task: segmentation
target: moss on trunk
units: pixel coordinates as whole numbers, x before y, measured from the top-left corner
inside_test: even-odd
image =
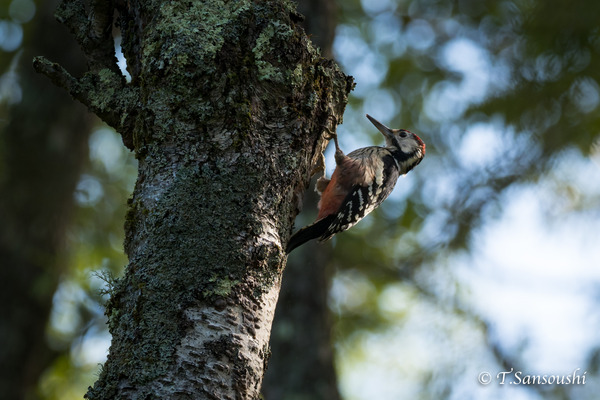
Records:
[[[137,0],[119,8],[124,50],[132,77],[130,85],[113,78],[107,65],[72,83],[72,87],[91,82],[89,93],[106,92],[106,81],[111,82],[111,102],[100,102],[90,95],[88,105],[100,115],[111,115],[116,103],[128,117],[117,124],[126,142],[129,137],[139,160],[139,175],[126,220],[126,251],[130,261],[125,276],[117,283],[107,308],[113,340],[108,360],[97,383],[87,394],[88,399],[137,398],[257,398],[268,355],[268,339],[285,259],[284,249],[298,208],[297,204],[325,144],[321,136],[323,124],[331,126],[331,116],[340,120],[352,82],[332,62],[321,58],[296,22],[300,19],[291,2],[211,1],[164,2],[153,0]],[[111,61],[95,59],[97,53],[87,49],[93,65],[106,65]]]

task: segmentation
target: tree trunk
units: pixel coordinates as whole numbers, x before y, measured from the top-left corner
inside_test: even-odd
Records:
[[[40,376],[53,359],[55,352],[49,348],[46,338],[46,326],[65,259],[65,233],[74,207],[73,194],[87,155],[88,137],[95,119],[86,110],[33,71],[30,65],[31,56],[40,52],[66,60],[73,59],[71,52],[78,50],[74,41],[71,45],[67,32],[52,18],[56,2],[43,2],[39,7],[32,29],[26,31],[22,54],[15,68],[22,93],[21,102],[10,107],[8,117],[0,116],[1,137],[0,174],[0,301],[2,309],[0,321],[0,392],[3,399],[32,399]],[[83,70],[86,65],[71,61],[70,68]]]
[[[272,355],[263,386],[263,394],[267,400],[303,399],[320,400],[334,400],[340,398],[334,364],[334,354],[331,334],[332,328],[331,314],[328,305],[328,295],[331,284],[332,272],[328,266],[332,251],[330,246],[311,242],[296,250],[288,261],[285,272],[271,336]],[[307,33],[324,54],[331,55],[336,23],[335,0],[304,0],[299,2],[299,9],[306,18],[304,25]],[[318,196],[312,189],[305,194],[304,203],[314,212],[313,219],[316,215]],[[306,224],[310,223],[308,219],[304,218]]]
[[[88,399],[172,398],[257,399],[268,355],[268,339],[286,256],[284,250],[302,193],[323,150],[322,126],[335,127],[334,119],[340,120],[352,82],[333,62],[320,58],[297,23],[301,18],[290,1],[164,2],[156,0],[117,2],[124,52],[133,81],[127,84],[119,73],[108,45],[112,7],[102,0],[92,1],[89,15],[79,0],[69,0],[62,5],[58,16],[77,35],[91,70],[80,79],[73,78],[62,67],[38,57],[33,65],[116,128],[139,159],[139,175],[127,214],[125,249],[130,261],[124,278],[116,282],[106,311],[113,339],[107,361],[96,384],[86,393]]]

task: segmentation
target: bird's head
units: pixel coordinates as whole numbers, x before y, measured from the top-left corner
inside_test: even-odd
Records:
[[[393,129],[389,128],[367,114],[366,116],[385,137],[386,145],[388,147],[393,147],[397,148],[404,153],[407,154],[421,153],[420,158],[424,157],[426,147],[424,142],[416,134],[404,129]]]

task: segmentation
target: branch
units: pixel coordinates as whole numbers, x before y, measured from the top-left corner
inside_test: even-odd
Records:
[[[85,105],[92,111],[121,134],[125,145],[130,149],[134,150],[133,138],[132,132],[137,114],[138,88],[125,85],[121,75],[107,69],[100,70],[97,74],[89,72],[79,79],[74,77],[60,65],[50,61],[44,57],[39,56],[34,58],[33,65],[35,71],[47,76],[57,86],[65,89],[71,96]]]
[[[61,65],[52,62],[42,56],[34,57],[33,64],[34,70],[37,72],[47,76],[55,85],[65,89],[74,97],[74,93],[78,87],[77,79],[70,74]]]
[[[115,54],[114,44],[112,36],[112,28],[114,9],[114,5],[112,0],[92,0],[90,6],[90,12],[86,13],[84,3],[80,0],[63,0],[58,7],[55,15],[58,21],[68,27],[75,37],[86,57],[90,70],[97,71],[107,67],[115,72],[119,71]]]
[[[59,5],[55,13],[55,18],[61,23],[67,27],[75,37],[80,46],[85,41],[87,20],[85,9],[83,2],[76,0],[63,0]]]
[[[116,129],[122,135],[124,143],[129,149],[134,150],[133,137],[133,129],[138,112],[139,89],[132,85],[127,85],[117,63],[112,32],[114,9],[114,0],[91,0],[89,13],[86,12],[84,1],[80,0],[63,0],[58,7],[55,15],[58,21],[67,26],[75,37],[86,57],[89,71],[80,78],[75,78],[59,64],[50,61],[43,57],[34,57],[33,66],[36,72],[46,75],[56,85],[68,91],[71,96],[85,105],[109,125]]]

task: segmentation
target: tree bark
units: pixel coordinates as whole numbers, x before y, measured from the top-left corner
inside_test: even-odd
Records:
[[[328,306],[328,297],[332,276],[332,272],[328,265],[331,258],[331,246],[312,242],[295,251],[287,263],[273,326],[271,341],[272,354],[263,386],[263,394],[267,400],[303,399],[320,400],[334,400],[340,398],[334,364],[331,313]],[[304,0],[299,2],[298,8],[306,18],[303,24],[312,41],[320,48],[323,54],[331,55],[336,23],[335,0]],[[305,194],[304,203],[314,212],[313,219],[316,215],[318,196],[312,189]],[[307,218],[303,218],[305,222],[309,223]]]
[[[323,126],[333,128],[340,121],[352,82],[332,62],[321,58],[297,23],[301,18],[290,1],[210,1],[164,2],[156,0],[116,2],[131,82],[126,84],[105,44],[113,10],[101,1],[92,1],[89,13],[78,0],[68,0],[59,8],[59,18],[73,30],[86,55],[90,69],[82,78],[74,78],[60,66],[40,57],[33,65],[118,130],[139,161],[138,178],[127,215],[125,249],[130,261],[123,279],[116,281],[106,310],[113,339],[108,359],[98,380],[85,396],[90,399],[171,398],[257,399],[269,352],[268,339],[286,257],[284,250],[301,197],[324,147]]]
[[[74,207],[73,194],[87,155],[88,137],[95,120],[86,110],[33,71],[30,65],[31,54],[44,53],[60,59],[73,60],[72,54],[78,51],[76,43],[70,43],[68,33],[54,21],[53,14],[56,3],[51,1],[40,4],[31,30],[26,30],[22,53],[16,69],[22,94],[21,102],[10,107],[7,119],[0,117],[0,254],[0,344],[0,392],[3,399],[34,399],[39,378],[58,353],[47,345],[46,326],[65,259],[65,235]],[[68,61],[73,70],[84,70],[84,63]]]

